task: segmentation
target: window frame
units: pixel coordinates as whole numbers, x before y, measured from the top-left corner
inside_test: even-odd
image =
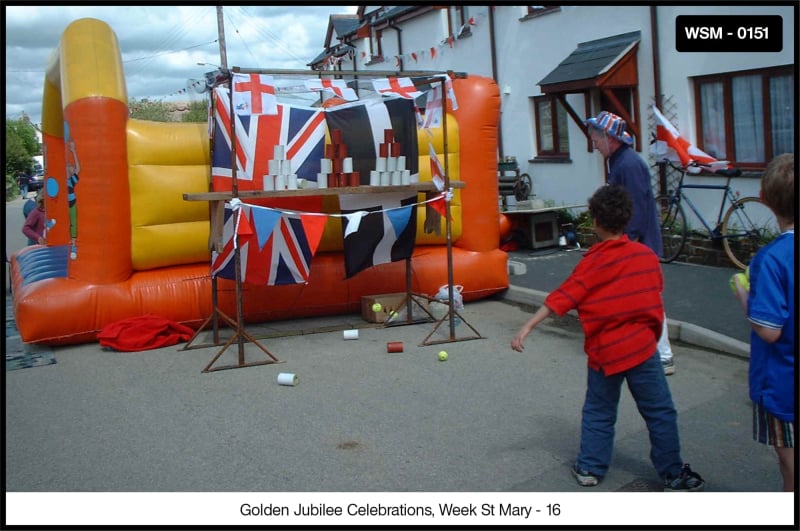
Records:
[[[459,38],[471,34],[471,29],[467,23],[468,19],[468,13],[467,6],[463,5],[451,5],[446,7],[447,13],[448,29],[448,33],[447,37],[452,37]]]
[[[523,16],[520,20],[527,20],[548,14],[561,11],[561,5],[538,5],[536,6],[525,6],[525,11]]]
[[[567,111],[560,102],[557,96],[545,94],[531,97],[534,109],[535,132],[536,144],[536,160],[570,160],[570,151],[568,131],[568,119],[565,119],[567,145],[564,149],[560,144],[559,109],[566,115]],[[550,130],[552,135],[553,149],[549,150],[543,150],[542,145],[540,107],[541,102],[549,102],[551,112],[550,121]]]
[[[778,66],[692,77],[694,97],[694,109],[698,148],[705,151],[703,132],[704,125],[702,115],[703,104],[701,87],[705,84],[718,83],[722,84],[722,98],[725,140],[725,159],[741,169],[755,171],[763,171],[770,160],[776,156],[772,142],[771,98],[769,88],[770,80],[775,77],[780,77],[788,75],[794,77],[793,67],[790,65]],[[765,161],[737,161],[735,132],[733,122],[733,97],[732,86],[734,77],[760,76],[762,99],[761,111],[762,111],[763,130],[754,136],[755,139],[761,138]],[[797,79],[792,80],[793,85]]]

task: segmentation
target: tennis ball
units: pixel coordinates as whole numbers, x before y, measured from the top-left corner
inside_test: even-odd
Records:
[[[382,308],[382,306],[380,303],[376,302],[372,304],[372,311],[376,313],[377,313],[381,312]]]
[[[440,361],[445,361],[448,359],[448,355],[446,351],[441,351],[438,353],[438,357]]]
[[[736,294],[736,287],[735,280],[738,276],[739,282],[745,290],[749,291],[750,287],[749,282],[749,269],[744,273],[737,273],[731,276],[730,281],[730,286],[732,291]]]

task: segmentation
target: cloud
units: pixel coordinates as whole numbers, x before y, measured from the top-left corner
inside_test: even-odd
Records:
[[[120,48],[129,99],[184,101],[203,97],[186,88],[191,81],[201,79],[210,66],[197,66],[198,62],[221,65],[216,6],[53,6],[4,6],[6,27],[6,117],[16,119],[24,110],[36,124],[40,122],[45,69],[51,56],[57,49],[63,32],[70,23],[81,18],[90,17],[105,21],[116,34]],[[228,67],[283,69],[308,69],[307,64],[323,50],[329,18],[332,14],[355,13],[356,6],[331,5],[327,6],[227,6],[223,6],[225,47]]]

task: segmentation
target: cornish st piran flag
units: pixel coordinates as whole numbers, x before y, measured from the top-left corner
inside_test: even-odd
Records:
[[[365,269],[380,264],[403,260],[412,256],[415,242],[417,219],[416,209],[417,195],[406,192],[393,192],[384,194],[345,194],[340,196],[340,209],[344,217],[342,221],[346,278],[350,278]]]
[[[287,215],[272,209],[243,204],[239,210],[237,227],[237,214],[226,204],[223,232],[223,249],[220,253],[212,252],[212,276],[235,280],[235,251],[233,235],[238,232],[238,244],[240,248],[241,282],[260,285],[281,285],[307,282],[310,273],[311,261],[319,245],[327,218],[320,215]]]
[[[708,166],[709,171],[714,171],[731,167],[728,161],[720,161],[696,147],[683,137],[667,118],[656,107],[652,107],[656,120],[656,130],[655,137],[651,143],[650,151],[655,155],[667,158],[680,163],[690,173],[699,173],[702,169],[692,163],[695,163]]]
[[[250,74],[234,73],[232,78],[234,90],[233,103],[236,114],[245,115],[275,114],[277,110],[277,101],[274,83],[272,76],[260,74]]]
[[[236,121],[236,139],[237,183],[239,190],[263,190],[263,176],[268,173],[268,162],[274,155],[274,145],[286,145],[286,158],[291,160],[293,172],[300,178],[315,181],[320,170],[320,160],[323,156],[325,139],[325,115],[320,109],[278,104],[277,115],[233,115]],[[212,158],[212,178],[214,191],[228,191],[232,190],[231,153],[231,118],[229,97],[227,89],[219,88],[215,90],[215,113]]]
[[[353,159],[353,170],[359,172],[363,184],[369,183],[370,170],[375,170],[380,144],[384,142],[384,131],[391,128],[394,133],[394,141],[401,143],[401,154],[406,157],[406,169],[410,171],[412,183],[419,177],[419,159],[417,139],[417,130],[414,111],[414,101],[401,98],[386,98],[382,100],[372,99],[331,107],[325,113],[328,129],[332,131],[338,129],[342,131],[342,140],[347,146],[347,155]]]

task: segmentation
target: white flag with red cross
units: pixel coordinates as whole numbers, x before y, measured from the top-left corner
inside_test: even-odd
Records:
[[[699,166],[706,166],[709,171],[714,171],[731,167],[728,161],[721,161],[701,150],[685,139],[667,118],[654,105],[653,110],[656,120],[656,133],[650,148],[651,153],[658,156],[664,156],[671,161],[679,161],[684,168],[690,173],[698,173],[703,169]]]
[[[389,96],[398,96],[407,99],[414,99],[425,94],[418,90],[411,79],[407,77],[402,78],[386,78],[373,80],[373,86],[376,91],[382,95]]]
[[[279,112],[273,77],[269,75],[259,74],[251,74],[233,73],[233,105],[235,113],[239,115],[275,115]]]
[[[357,101],[358,97],[353,89],[348,87],[344,80],[336,79],[321,79],[313,79],[305,80],[304,83],[307,90],[318,92],[325,90],[333,92],[336,95],[348,101]]]

